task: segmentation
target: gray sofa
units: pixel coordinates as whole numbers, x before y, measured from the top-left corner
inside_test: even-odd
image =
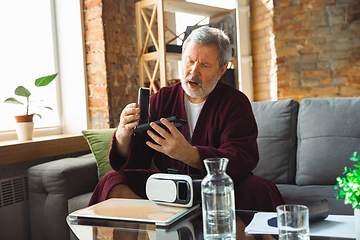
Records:
[[[300,203],[328,199],[331,214],[354,214],[350,205],[344,205],[343,200],[336,200],[334,186],[336,182],[336,177],[342,174],[344,166],[352,166],[349,159],[360,144],[360,128],[358,127],[360,119],[360,98],[334,98],[322,99],[313,98],[302,100],[300,104],[294,100],[282,100],[270,102],[253,102],[252,106],[259,130],[258,142],[260,157],[259,163],[253,174],[265,177],[276,183],[286,202],[296,202]],[[78,209],[86,207],[92,192],[98,180],[97,167],[93,154],[88,154],[77,158],[68,158],[46,163],[32,167],[28,171],[30,198],[30,208],[32,239],[36,240],[49,239],[75,239],[65,221],[67,214]]]

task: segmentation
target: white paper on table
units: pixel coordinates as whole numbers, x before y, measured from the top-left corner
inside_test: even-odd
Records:
[[[343,238],[356,238],[355,231],[355,225],[354,216],[350,215],[330,215],[324,220],[310,225],[310,236],[336,237]],[[260,212],[256,213],[253,219],[250,223],[245,229],[245,232],[249,234],[278,234],[278,229],[274,227],[267,225],[268,219],[278,216],[275,212]]]

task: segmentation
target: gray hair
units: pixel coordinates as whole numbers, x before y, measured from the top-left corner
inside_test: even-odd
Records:
[[[218,47],[218,56],[219,66],[220,70],[225,64],[228,64],[232,56],[232,51],[229,38],[224,32],[216,28],[204,26],[196,29],[191,32],[191,33],[184,42],[183,45],[182,53],[184,53],[187,46],[189,42],[193,41],[201,45],[210,45],[212,44]]]

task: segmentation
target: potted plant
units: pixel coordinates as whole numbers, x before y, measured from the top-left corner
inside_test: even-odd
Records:
[[[36,115],[41,118],[43,117],[37,113],[29,113],[29,109],[31,92],[26,88],[22,86],[18,86],[13,93],[18,96],[25,97],[26,99],[26,110],[25,115],[15,116],[15,119],[17,123],[16,130],[19,140],[31,140],[33,137],[33,128],[34,130],[33,116]],[[58,74],[59,73],[55,73],[55,74],[47,76],[41,77],[35,80],[35,86],[38,87],[46,86],[55,79]],[[24,105],[24,103],[20,101],[13,97],[9,97],[3,102],[8,103]],[[52,108],[45,106],[46,109],[52,110]]]
[[[355,162],[353,169],[345,167],[344,170],[345,177],[337,177],[337,184],[335,185],[335,189],[341,188],[340,193],[337,193],[336,198],[339,199],[339,198],[344,199],[344,204],[351,204],[354,210],[355,223],[356,235],[356,240],[360,240],[360,157],[357,157],[357,152],[354,152],[350,160]]]

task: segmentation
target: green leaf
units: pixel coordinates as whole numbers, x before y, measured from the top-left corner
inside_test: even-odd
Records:
[[[358,152],[354,152],[352,157],[349,159],[355,162],[354,167],[356,168],[346,167],[345,166],[344,170],[343,174],[345,174],[345,177],[336,177],[337,183],[334,187],[335,189],[340,188],[341,188],[340,192],[336,194],[336,198],[339,199],[339,198],[344,199],[344,204],[351,204],[353,208],[360,208],[360,156],[356,157]]]
[[[43,107],[52,111],[54,110],[50,107]]]
[[[58,73],[51,75],[38,78],[37,80],[36,78],[35,85],[35,86],[39,87],[41,86],[45,86],[49,84],[58,74]]]
[[[42,116],[41,115],[36,113],[32,113],[32,114],[38,116],[41,120],[42,118]]]
[[[10,97],[12,98],[8,98],[3,102],[6,103],[19,104],[23,105],[23,103],[14,98]]]
[[[15,92],[15,95],[19,96],[26,97],[28,98],[31,94],[25,87],[21,86],[20,86],[16,88],[14,94]]]
[[[354,152],[352,157],[349,159],[352,161],[359,161],[360,160],[360,156],[358,159],[357,156],[357,152]]]

